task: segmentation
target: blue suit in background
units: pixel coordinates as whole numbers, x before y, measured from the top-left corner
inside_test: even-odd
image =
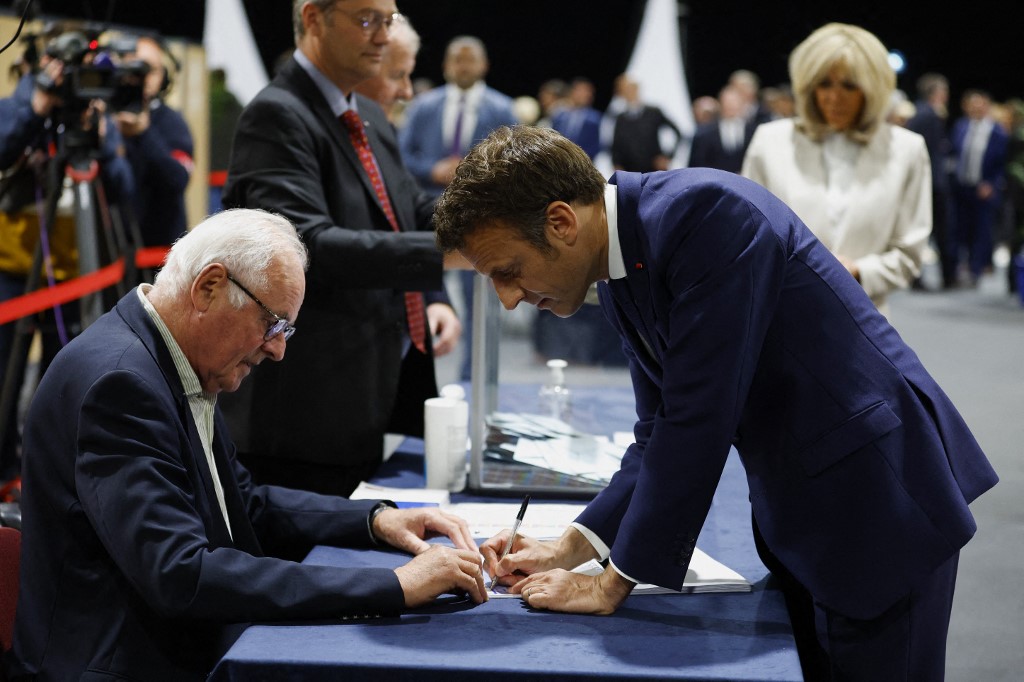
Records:
[[[956,161],[956,168],[951,175],[952,195],[956,234],[956,245],[967,252],[966,262],[972,282],[976,283],[978,278],[992,265],[993,244],[996,219],[1004,191],[1006,158],[1009,145],[1009,136],[999,123],[987,116],[973,122],[977,126],[987,125],[989,131],[978,162],[976,177],[967,169],[971,142],[969,138],[973,120],[964,115],[954,123],[950,136],[953,157]]]
[[[552,128],[582,148],[592,160],[602,151],[601,136],[601,128],[602,116],[600,112],[590,107],[569,107],[558,110],[552,117]]]
[[[431,178],[431,170],[438,161],[453,155],[452,141],[445,139],[443,122],[446,98],[458,89],[453,84],[434,88],[415,97],[407,109],[404,122],[399,132],[399,147],[403,162],[423,190],[435,198],[445,189]],[[516,125],[518,121],[513,111],[511,98],[489,87],[484,86],[476,110],[476,123],[469,135],[462,135],[462,143],[456,155],[461,157],[471,147],[498,127]],[[468,382],[471,373],[472,317],[472,298],[474,274],[471,270],[459,271],[463,300],[462,335],[463,357],[459,378]]]
[[[857,283],[789,208],[759,185],[716,170],[688,169],[654,174],[617,173],[617,229],[627,276],[598,285],[603,307],[624,341],[637,401],[636,443],[627,450],[620,470],[577,520],[610,546],[613,564],[631,578],[679,589],[731,446],[735,446],[746,471],[759,549],[767,566],[783,574],[813,599],[818,641],[828,641],[830,660],[853,679],[876,679],[871,671],[890,670],[896,663],[871,648],[876,657],[844,654],[843,631],[865,627],[911,659],[904,663],[914,679],[941,679],[958,552],[977,529],[967,504],[997,483],[996,475],[956,408]],[[903,617],[914,629],[885,626]]]
[[[445,187],[435,183],[431,178],[431,170],[438,161],[452,154],[451,142],[444,139],[443,128],[443,113],[450,86],[445,85],[434,88],[415,97],[406,111],[404,122],[399,132],[399,142],[402,161],[424,190],[434,196],[439,196]],[[463,137],[460,156],[496,128],[505,125],[514,125],[518,123],[513,110],[511,97],[489,87],[485,87],[476,110],[476,124],[470,135]]]

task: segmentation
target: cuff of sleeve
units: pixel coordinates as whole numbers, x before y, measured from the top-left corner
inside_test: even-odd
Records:
[[[609,563],[615,570],[619,575],[628,580],[636,584],[640,584],[640,581],[628,575],[624,572],[609,558]]]
[[[607,560],[610,554],[610,550],[607,546],[594,532],[582,525],[576,522],[572,522],[570,526],[578,530],[590,543],[598,553],[600,561]]]
[[[397,508],[397,505],[393,502],[388,500],[381,501],[371,509],[367,518],[368,532],[371,540],[374,545],[380,545],[381,543],[374,534],[373,529],[373,524],[375,519],[378,514],[387,509]]]

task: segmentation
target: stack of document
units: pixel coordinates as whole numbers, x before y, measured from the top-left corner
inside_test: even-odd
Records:
[[[620,467],[625,448],[622,444],[611,442],[607,437],[591,435],[577,431],[561,420],[534,414],[494,412],[487,419],[489,432],[485,454],[493,458],[513,461],[570,475],[593,482],[606,484]]]

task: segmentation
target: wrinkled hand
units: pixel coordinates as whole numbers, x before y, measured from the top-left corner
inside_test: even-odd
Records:
[[[607,615],[612,614],[632,590],[634,583],[621,576],[611,566],[598,576],[588,576],[560,569],[533,574],[510,587],[510,593],[520,594],[529,607],[572,613]]]
[[[428,604],[441,594],[447,593],[466,594],[476,603],[481,603],[487,600],[487,592],[484,584],[482,567],[479,562],[479,555],[475,550],[455,549],[439,545],[432,545],[409,562],[395,570],[405,597],[405,606],[412,608]],[[377,518],[383,517],[387,512],[382,512]]]
[[[449,538],[456,548],[470,550],[477,554],[477,546],[473,539],[467,522],[459,516],[442,511],[437,508],[425,508],[386,509],[374,518],[373,533],[379,541],[416,555],[426,552],[432,547],[425,539],[445,536]]]
[[[455,347],[462,333],[462,325],[451,306],[439,302],[430,304],[426,309],[429,326],[431,333],[434,338],[433,345],[433,352],[435,357],[441,357],[451,352]]]

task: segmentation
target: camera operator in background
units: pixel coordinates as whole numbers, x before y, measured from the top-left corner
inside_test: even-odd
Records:
[[[103,101],[83,101],[73,96],[68,70],[91,56],[81,54],[88,41],[80,34],[64,34],[52,41],[36,66],[20,79],[12,96],[0,100],[0,168],[4,172],[0,189],[0,302],[23,295],[40,238],[40,221],[45,219],[50,177],[50,163],[60,150],[68,150],[68,160],[82,166],[97,160],[103,193],[109,203],[132,195],[133,179],[121,136]],[[46,226],[47,239],[42,242],[44,270],[41,281],[51,285],[78,275],[75,221],[70,206],[70,182],[62,169],[56,169],[63,185],[52,190],[62,195],[52,225]],[[42,341],[39,376],[57,351],[80,331],[78,303],[72,302],[41,313],[34,319]],[[17,421],[17,400],[7,416],[4,442],[0,444],[0,482],[14,478],[19,472]],[[24,376],[6,376],[14,338],[16,322],[0,325],[0,386],[11,380],[21,387]]]
[[[133,207],[140,231],[143,246],[169,245],[186,230],[185,192],[193,169],[193,139],[187,124],[181,114],[165,104],[163,100],[172,83],[169,63],[173,58],[158,38],[142,36],[135,39],[134,52],[124,58],[139,60],[149,67],[144,80],[142,106],[138,111],[126,110],[114,114],[119,130],[125,139],[127,157],[131,165],[137,187]]]

